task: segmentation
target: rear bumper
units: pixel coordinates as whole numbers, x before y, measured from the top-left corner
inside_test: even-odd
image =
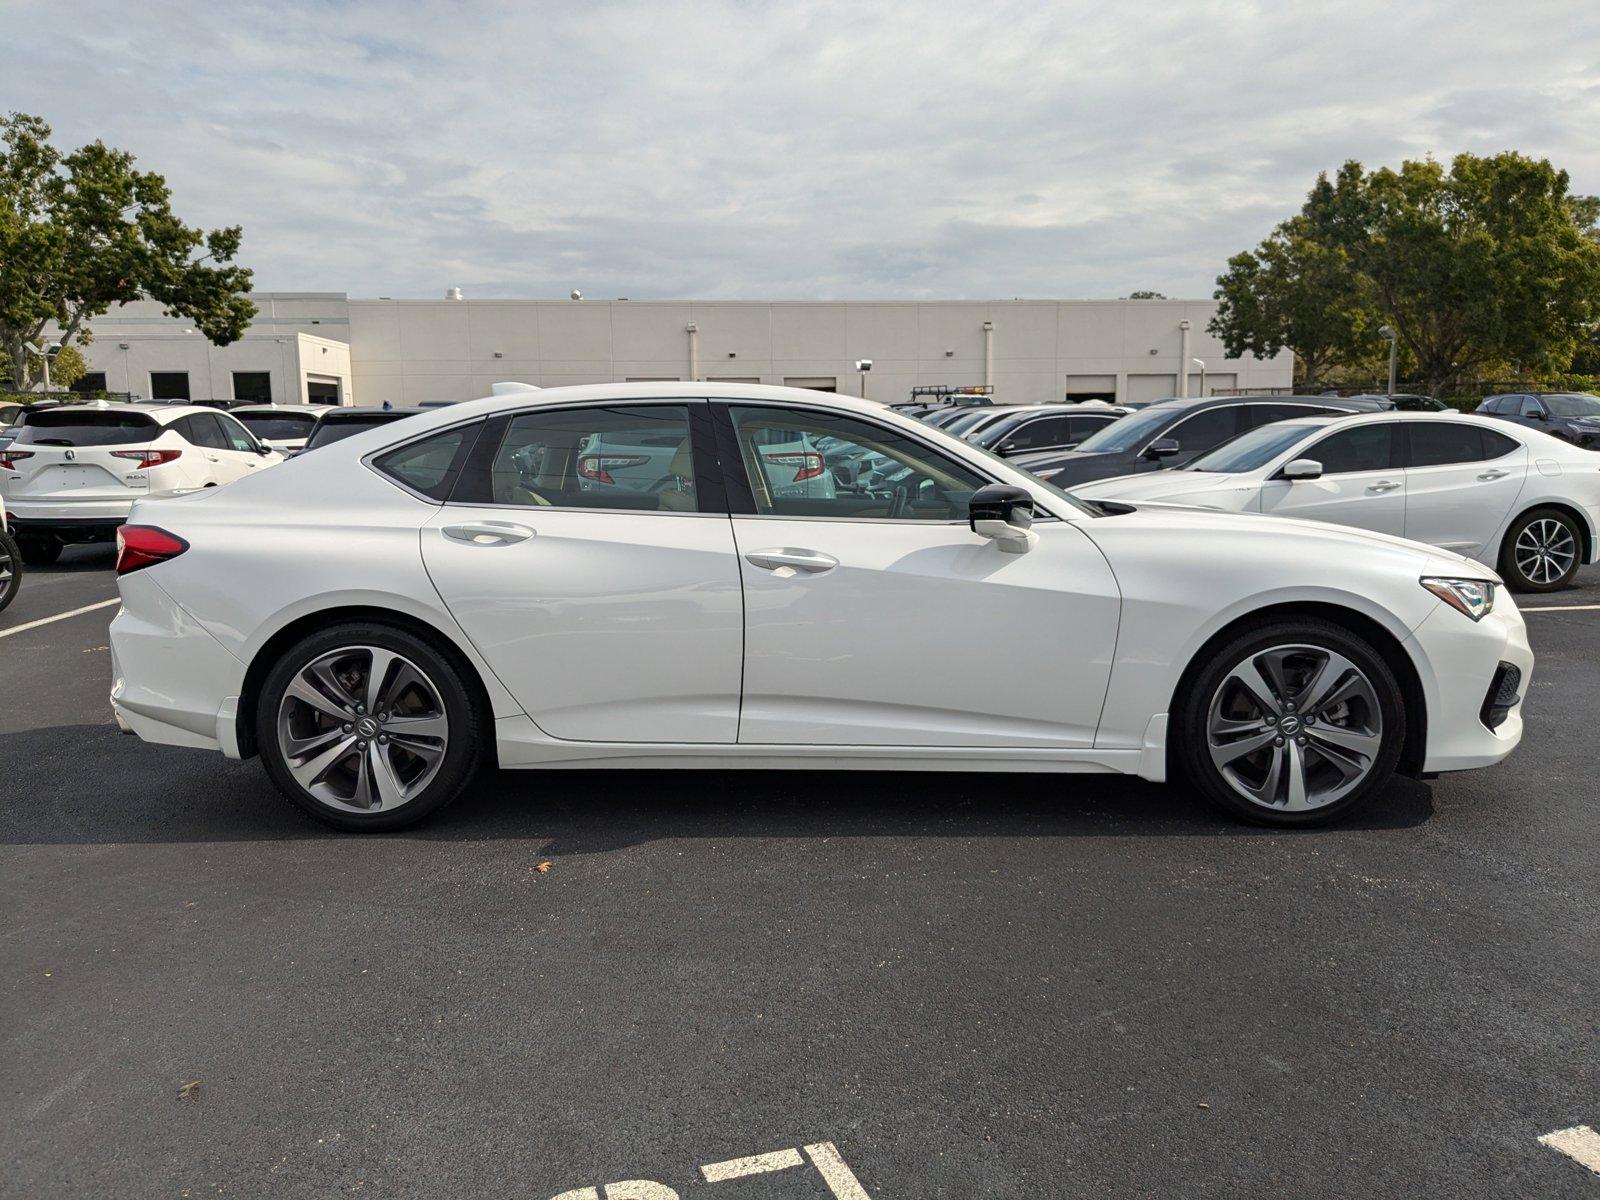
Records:
[[[118,582],[123,602],[111,624],[110,640],[113,680],[109,699],[118,724],[154,743],[220,750],[231,757],[239,757],[235,721],[245,666],[191,617],[145,572],[123,576]]]
[[[8,497],[3,501],[14,529],[20,532],[56,533],[70,537],[74,534],[94,536],[111,534],[117,527],[126,522],[134,502],[144,496],[131,493],[125,497],[85,500],[73,500],[49,498]]]

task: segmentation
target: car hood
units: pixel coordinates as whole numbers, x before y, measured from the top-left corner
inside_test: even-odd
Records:
[[[1101,499],[1134,502],[1158,501],[1206,506],[1205,494],[1250,490],[1236,475],[1176,470],[1162,470],[1133,475],[1115,476],[1074,485],[1069,490],[1085,499]]]
[[[1417,556],[1419,566],[1432,559],[1440,570],[1451,570],[1468,563],[1471,576],[1499,578],[1491,569],[1460,554],[1397,536],[1340,525],[1292,518],[1147,501],[1137,503],[1132,513],[1103,517],[1083,522],[1080,527],[1098,542],[1100,531],[1112,532],[1119,524],[1143,532],[1204,538],[1207,534],[1247,537],[1258,548],[1275,540],[1281,545],[1277,553],[1295,556],[1299,562],[1339,563],[1338,555],[1364,552],[1391,555],[1400,552]]]

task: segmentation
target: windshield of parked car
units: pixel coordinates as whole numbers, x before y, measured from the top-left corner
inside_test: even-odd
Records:
[[[145,413],[102,410],[64,406],[56,409],[26,413],[21,420],[22,429],[15,444],[51,445],[69,447],[86,447],[133,444],[147,442],[159,435],[160,425]]]
[[[1076,447],[1077,451],[1087,453],[1116,453],[1131,450],[1143,444],[1179,415],[1179,411],[1162,407],[1153,407],[1131,414],[1112,423],[1087,438]]]
[[[1319,431],[1323,427],[1275,422],[1247,432],[1198,457],[1182,470],[1224,473],[1244,472],[1259,469],[1285,451]]]
[[[257,439],[265,441],[303,439],[308,437],[316,423],[318,417],[313,413],[258,413],[236,412],[231,415],[246,426]]]
[[[1541,397],[1552,414],[1559,417],[1570,418],[1600,416],[1600,397],[1587,394],[1554,394]]]
[[[340,441],[388,423],[396,418],[376,416],[368,418],[346,418],[333,421],[323,421],[316,428],[309,439],[305,448],[310,450]]]

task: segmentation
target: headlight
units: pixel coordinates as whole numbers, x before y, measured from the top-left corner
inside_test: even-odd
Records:
[[[1470,578],[1423,577],[1420,581],[1423,587],[1474,621],[1479,620],[1493,611],[1495,598],[1496,586],[1492,581]]]

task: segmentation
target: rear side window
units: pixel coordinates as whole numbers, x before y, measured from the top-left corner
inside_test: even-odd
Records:
[[[593,406],[594,407],[526,412],[513,417],[490,466],[489,490],[493,504],[686,512],[699,511],[688,410],[681,405]]]
[[[1479,430],[1484,442],[1484,460],[1490,460],[1498,458],[1519,448],[1520,443],[1511,438],[1490,430]]]
[[[442,503],[449,495],[481,427],[480,423],[451,429],[388,452],[373,460],[373,465],[382,473],[389,476],[412,490]]]
[[[160,434],[160,425],[145,413],[103,411],[66,406],[61,408],[23,414],[18,446],[27,444],[86,447],[148,443]]]
[[[1423,467],[1482,461],[1488,456],[1484,443],[1483,431],[1474,426],[1445,421],[1407,422],[1410,445],[1410,466]],[[1510,441],[1498,435],[1493,435],[1498,442]]]
[[[1321,463],[1325,475],[1392,469],[1396,461],[1394,446],[1397,425],[1386,423],[1346,429],[1333,434],[1312,446],[1305,452],[1304,457]]]

